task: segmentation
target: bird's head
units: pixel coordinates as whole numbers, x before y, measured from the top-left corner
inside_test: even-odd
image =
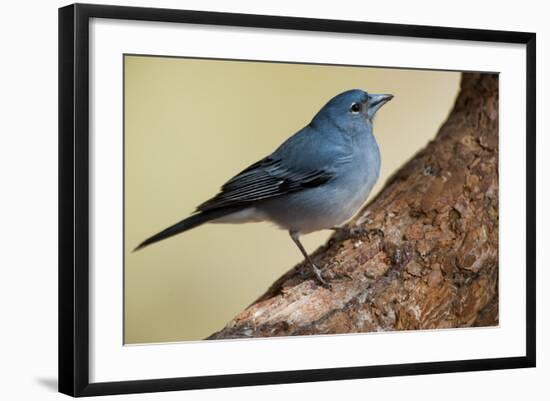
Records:
[[[345,129],[362,126],[366,123],[371,123],[378,110],[387,102],[394,97],[390,94],[371,94],[359,89],[352,89],[339,94],[332,98],[317,114],[313,120],[328,120]]]

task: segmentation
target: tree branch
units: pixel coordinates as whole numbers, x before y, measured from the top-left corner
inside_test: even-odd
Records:
[[[211,335],[208,339],[261,337],[460,327],[498,324],[498,75],[463,73],[460,92],[450,115],[433,140],[390,178],[378,196],[343,229],[337,232],[313,254],[314,262],[333,274],[332,290],[319,286],[313,278],[307,276],[308,267],[303,263],[290,270],[273,284],[266,293],[232,320],[220,331]]]

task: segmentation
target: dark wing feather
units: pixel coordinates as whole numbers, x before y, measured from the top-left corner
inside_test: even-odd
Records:
[[[332,176],[329,172],[321,170],[309,171],[295,171],[283,165],[280,160],[267,157],[245,169],[222,186],[221,191],[214,197],[198,206],[196,210],[202,212],[226,207],[245,206],[249,203],[274,197],[321,185],[330,180]]]

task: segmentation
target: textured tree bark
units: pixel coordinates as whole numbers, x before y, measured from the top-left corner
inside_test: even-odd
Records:
[[[332,290],[319,286],[313,278],[307,275],[308,267],[303,263],[293,268],[274,283],[267,292],[208,339],[260,337],[423,329],[494,325],[498,324],[498,102],[498,75],[463,73],[460,91],[452,111],[434,139],[391,177],[379,195],[344,228],[333,235],[328,242],[312,255],[317,266],[325,266],[324,274],[333,274]]]

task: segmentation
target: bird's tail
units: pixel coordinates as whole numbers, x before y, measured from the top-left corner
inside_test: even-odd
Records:
[[[197,213],[169,227],[145,240],[134,249],[134,252],[139,250],[147,246],[186,231],[194,228],[207,222],[227,215],[235,211],[231,209],[219,209]]]

